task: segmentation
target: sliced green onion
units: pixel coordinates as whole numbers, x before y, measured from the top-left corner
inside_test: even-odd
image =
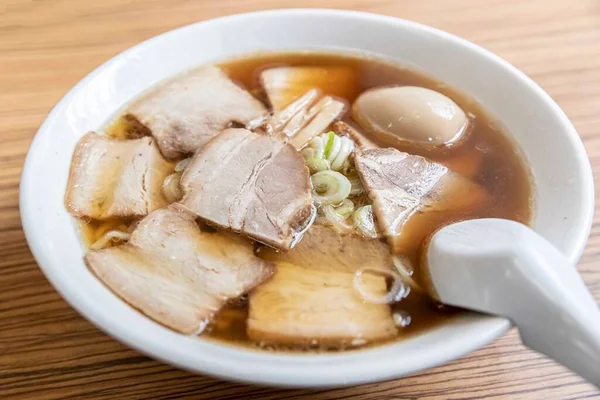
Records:
[[[350,174],[352,166],[349,159],[347,158],[344,162],[340,170],[343,174],[348,175]]]
[[[329,154],[326,158],[330,163],[332,163],[340,152],[342,144],[342,141],[340,137],[334,134],[334,138],[333,145]]]
[[[175,172],[181,172],[187,168],[190,164],[192,160],[192,157],[190,157],[182,160],[177,163],[174,169]]]
[[[376,304],[390,304],[398,302],[407,296],[410,291],[409,287],[406,286],[401,278],[397,273],[393,271],[367,267],[363,267],[355,272],[353,280],[353,288],[366,302]],[[389,290],[388,290],[382,295],[378,295],[368,290],[363,277],[364,274],[369,274],[386,278],[391,278],[393,283]]]
[[[395,267],[397,271],[404,281],[412,288],[423,294],[424,290],[412,277],[413,273],[413,269],[410,261],[406,257],[392,256],[392,260]]]
[[[300,151],[300,153],[306,161],[307,160],[313,158],[316,156],[316,152],[314,148],[310,147],[306,147]]]
[[[322,134],[322,139],[324,142],[324,153],[323,157],[325,158],[329,158],[329,156],[333,148],[336,136],[333,131],[330,131],[323,135]]]
[[[340,144],[340,148],[333,161],[331,161],[331,169],[338,171],[340,171],[345,162],[347,161],[349,156],[354,149],[354,142],[350,139],[346,137],[339,137]]]
[[[355,196],[362,194],[364,191],[364,189],[360,180],[358,176],[354,175],[355,176],[349,176],[348,178],[351,184],[351,188],[350,195]]]
[[[347,222],[347,218],[338,213],[336,209],[330,204],[322,206],[322,210],[324,215],[328,221],[335,229],[341,233],[350,233],[354,231],[354,226],[350,223]]]
[[[348,218],[353,214],[355,206],[353,201],[349,199],[344,199],[341,204],[340,204],[333,208],[335,208],[336,213],[347,219]]]
[[[116,230],[112,230],[105,233],[101,238],[96,241],[91,245],[90,244],[90,249],[94,250],[98,250],[104,248],[111,242],[126,242],[131,238],[129,233]]]
[[[316,172],[324,171],[329,169],[329,163],[328,161],[321,158],[313,157],[306,160],[306,164],[309,169],[311,174],[318,173]]]
[[[337,204],[342,202],[349,195],[351,188],[349,180],[339,172],[328,170],[318,172],[311,176],[312,189],[313,200],[318,204]]]
[[[353,217],[355,225],[362,235],[368,238],[377,238],[378,234],[375,225],[373,213],[371,204],[366,206],[363,206],[357,209],[354,214]]]
[[[309,146],[314,149],[315,153],[314,152],[314,157],[323,158],[324,156],[324,143],[322,138],[318,136],[314,136],[309,143]]]
[[[164,195],[167,201],[171,203],[181,200],[184,194],[182,190],[180,184],[180,180],[182,175],[181,171],[168,175],[163,182],[162,189]]]

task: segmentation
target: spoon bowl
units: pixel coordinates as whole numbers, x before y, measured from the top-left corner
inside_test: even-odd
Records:
[[[561,363],[600,388],[600,309],[577,272],[576,268],[565,256],[535,231],[517,222],[499,219],[479,219],[457,223],[441,229],[432,237],[427,250],[427,264],[428,290],[432,297],[443,303],[493,315],[507,317],[518,327],[523,343]]]

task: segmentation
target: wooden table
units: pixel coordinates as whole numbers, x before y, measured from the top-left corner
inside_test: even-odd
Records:
[[[100,1],[50,0],[0,0],[0,398],[83,398],[132,399],[153,398],[176,399],[182,398],[271,399],[285,398],[316,399],[360,398],[365,399],[567,399],[600,398],[596,390],[561,367],[523,347],[514,331],[486,347],[452,363],[406,379],[345,389],[315,391],[281,390],[243,385],[190,374],[152,360],[118,343],[97,329],[71,309],[47,282],[29,252],[20,224],[18,205],[19,179],[24,158],[32,137],[50,109],[71,87],[91,70],[112,56],[138,42],[178,26],[227,14],[292,6],[311,7],[348,8],[392,15],[428,24],[464,37],[489,49],[514,64],[534,79],[551,94],[571,118],[585,143],[596,175],[600,177],[600,2],[596,0],[361,0],[307,0],[293,4],[283,0],[104,0]],[[600,227],[596,218],[587,248],[578,268],[596,297],[600,296]]]

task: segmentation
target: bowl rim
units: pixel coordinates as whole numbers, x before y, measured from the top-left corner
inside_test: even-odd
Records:
[[[335,354],[329,357],[337,360],[334,366],[314,368],[305,360],[320,358],[311,354],[290,356],[291,363],[288,367],[280,369],[261,370],[257,372],[247,371],[247,367],[240,366],[208,356],[201,361],[178,349],[143,338],[132,329],[127,329],[125,324],[115,325],[101,308],[86,300],[78,299],[76,291],[51,267],[52,261],[37,241],[35,224],[31,216],[32,210],[27,200],[31,195],[32,183],[35,179],[30,168],[31,159],[39,146],[40,133],[45,131],[78,89],[120,60],[158,40],[164,39],[201,24],[216,24],[260,16],[276,18],[307,14],[335,17],[349,17],[376,23],[403,25],[410,29],[438,36],[457,43],[502,66],[515,76],[559,116],[562,129],[574,146],[575,156],[582,167],[583,179],[586,183],[584,205],[587,205],[584,215],[586,228],[576,232],[575,244],[567,251],[567,256],[574,264],[581,258],[593,222],[594,204],[594,185],[591,166],[581,139],[565,114],[546,92],[522,72],[506,61],[487,50],[455,35],[418,23],[394,17],[364,12],[342,10],[299,8],[291,9],[260,11],[230,15],[194,23],[171,30],[148,39],[116,55],[95,69],[75,85],[54,107],[41,125],[32,142],[25,161],[21,179],[19,204],[23,229],[30,248],[40,268],[54,287],[73,308],[104,332],[142,353],[186,370],[243,382],[284,387],[338,387],[385,380],[400,377],[443,364],[486,345],[509,330],[511,326],[510,322],[503,318],[485,316],[472,317],[479,323],[478,335],[467,343],[456,336],[445,340],[444,346],[434,349],[423,349],[418,360],[412,360],[413,365],[403,366],[390,360],[360,366],[344,365],[347,355],[355,352]],[[256,353],[252,350],[233,348],[233,352],[248,351]],[[388,347],[384,345],[373,348],[381,350]],[[268,354],[263,358],[268,362]]]

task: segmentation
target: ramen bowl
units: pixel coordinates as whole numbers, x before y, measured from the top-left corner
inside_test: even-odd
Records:
[[[335,353],[291,353],[258,351],[178,334],[152,321],[119,299],[94,276],[83,262],[84,248],[74,222],[63,203],[73,149],[81,136],[91,130],[98,130],[129,101],[157,82],[198,65],[253,53],[310,50],[367,54],[398,62],[423,72],[473,97],[504,126],[521,149],[532,173],[535,190],[535,211],[532,227],[576,263],[582,253],[591,225],[594,207],[593,182],[589,161],[576,131],[560,108],[539,86],[517,69],[493,54],[469,42],[439,30],[396,18],[356,12],[325,10],[281,10],[229,16],[186,26],[150,39],[116,56],[92,72],[67,93],[51,112],[39,130],[28,154],[22,177],[20,199],[23,227],[32,252],[48,279],[68,302],[86,318],[108,334],[147,355],[187,370],[232,380],[285,387],[336,387],[394,379],[445,363],[483,346],[508,331],[511,325],[509,320],[467,312],[445,324],[397,342],[360,350]]]

